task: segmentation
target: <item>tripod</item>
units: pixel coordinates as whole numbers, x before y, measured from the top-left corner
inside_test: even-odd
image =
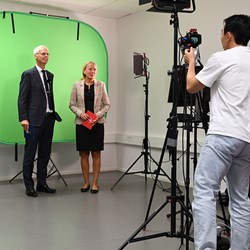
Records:
[[[111,188],[112,191],[115,187],[122,179],[125,175],[138,174],[136,173],[144,174],[145,178],[145,182],[147,182],[147,175],[150,174],[155,174],[155,172],[152,173],[149,169],[149,160],[152,160],[157,166],[158,164],[151,155],[148,144],[149,139],[148,138],[148,122],[150,117],[148,113],[148,92],[149,74],[147,70],[147,66],[148,62],[144,53],[144,60],[143,58],[144,66],[144,75],[146,79],[146,81],[144,85],[143,84],[145,95],[145,111],[144,122],[145,126],[143,144],[143,150],[139,156],[136,159],[130,166],[123,174],[114,184]],[[129,172],[138,161],[139,161],[142,156],[144,160],[144,170],[140,171]],[[167,175],[164,170],[161,169],[164,175],[168,176]]]
[[[54,162],[51,158],[50,156],[49,162],[53,163],[52,164],[52,165],[49,170],[47,174],[47,177],[45,178],[48,178],[57,172],[59,176],[67,187],[67,184],[65,180],[56,166]],[[22,174],[23,170],[22,170],[18,173],[15,176],[9,180],[9,184],[10,183],[21,174]],[[15,145],[15,158],[17,161],[17,153],[18,151],[17,146],[17,142]],[[36,159],[35,158],[34,163],[38,160]]]
[[[168,127],[160,157],[156,175],[147,211],[145,220],[143,224],[123,243],[119,250],[123,249],[130,243],[164,236],[173,238],[174,237],[181,238],[181,245],[186,238],[186,249],[189,250],[189,241],[193,241],[193,238],[189,236],[189,226],[184,226],[184,224],[189,225],[189,219],[191,216],[188,209],[184,204],[185,197],[182,195],[177,195],[176,191],[177,185],[177,141],[178,134],[177,125],[178,121],[177,116],[177,112],[178,94],[176,88],[179,79],[177,61],[177,57],[178,25],[179,23],[178,18],[178,14],[176,8],[174,8],[174,12],[171,16],[172,19],[170,23],[174,25],[174,61],[173,70],[171,74],[172,79],[175,84],[173,84],[172,93],[173,106],[168,121]],[[163,160],[166,149],[168,149],[171,156],[171,161],[172,165],[171,172],[171,195],[166,197],[166,201],[149,216],[151,206],[158,178]],[[145,229],[147,224],[169,203],[171,204],[171,227],[169,232],[164,232],[135,238],[140,232],[141,230]],[[176,204],[179,203],[181,208],[180,232],[176,230]],[[187,201],[190,199],[187,197]],[[184,216],[186,217],[184,221]],[[189,176],[186,177],[189,179]]]

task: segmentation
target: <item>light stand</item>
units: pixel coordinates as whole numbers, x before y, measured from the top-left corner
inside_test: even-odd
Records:
[[[190,225],[188,220],[191,216],[188,209],[184,204],[184,195],[177,195],[176,191],[177,187],[176,182],[177,184],[177,142],[178,132],[177,128],[178,122],[177,113],[178,99],[177,84],[179,79],[178,72],[177,58],[178,52],[178,29],[179,25],[178,16],[178,10],[174,7],[174,12],[171,16],[172,20],[171,19],[170,24],[174,26],[174,59],[173,70],[170,74],[173,81],[172,96],[173,104],[169,119],[168,120],[168,128],[161,153],[157,171],[155,179],[145,220],[143,224],[127,239],[119,249],[119,250],[123,249],[130,243],[164,236],[172,238],[174,237],[181,238],[181,244],[183,244],[183,240],[186,239],[186,249],[189,250],[189,240],[193,241],[193,238],[189,236],[189,227],[186,227],[186,233],[184,226],[184,215],[186,215],[186,225]],[[149,216],[151,206],[158,178],[166,149],[169,149],[169,153],[171,156],[171,161],[172,165],[171,170],[171,195],[167,197],[165,202]],[[145,229],[147,224],[169,203],[171,203],[171,223],[170,232],[164,232],[135,238],[140,232],[140,231]],[[176,204],[179,203],[181,208],[181,214],[180,231],[176,231]]]
[[[111,188],[112,191],[115,187],[122,179],[125,175],[138,174],[144,174],[145,178],[145,182],[147,182],[147,175],[150,174],[155,174],[155,172],[153,172],[149,171],[149,159],[152,160],[158,167],[158,164],[151,155],[148,144],[149,139],[148,136],[148,122],[150,117],[148,113],[148,97],[149,73],[147,69],[148,61],[147,56],[146,58],[145,52],[141,57],[141,62],[143,63],[143,67],[137,72],[141,72],[137,74],[143,74],[136,77],[145,76],[145,84],[143,85],[144,89],[145,97],[145,111],[144,122],[145,126],[143,144],[143,150],[141,153],[125,172],[123,174],[114,184]],[[135,164],[139,161],[142,156],[144,160],[144,169],[143,171],[139,171],[129,172]],[[168,177],[164,170],[161,169],[164,175]]]

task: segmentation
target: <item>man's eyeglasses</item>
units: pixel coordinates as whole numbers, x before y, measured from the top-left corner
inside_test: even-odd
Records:
[[[43,52],[41,53],[36,53],[39,54],[43,56],[47,55],[48,56],[51,54]]]

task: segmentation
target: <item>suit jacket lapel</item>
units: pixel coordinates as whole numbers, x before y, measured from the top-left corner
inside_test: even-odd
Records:
[[[44,89],[42,80],[41,79],[40,75],[36,67],[34,67],[33,70],[34,77],[35,77],[37,82],[39,82],[42,89]]]

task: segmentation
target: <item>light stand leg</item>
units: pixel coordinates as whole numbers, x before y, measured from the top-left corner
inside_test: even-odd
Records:
[[[126,172],[123,173],[123,174],[115,183],[111,188],[111,190],[113,190],[117,184],[121,181],[124,176],[130,174],[134,174],[136,172],[130,173],[129,173],[130,169],[134,166],[143,155],[143,152],[141,152],[141,154],[139,156],[133,163],[126,171]],[[142,172],[137,172],[140,173]]]

